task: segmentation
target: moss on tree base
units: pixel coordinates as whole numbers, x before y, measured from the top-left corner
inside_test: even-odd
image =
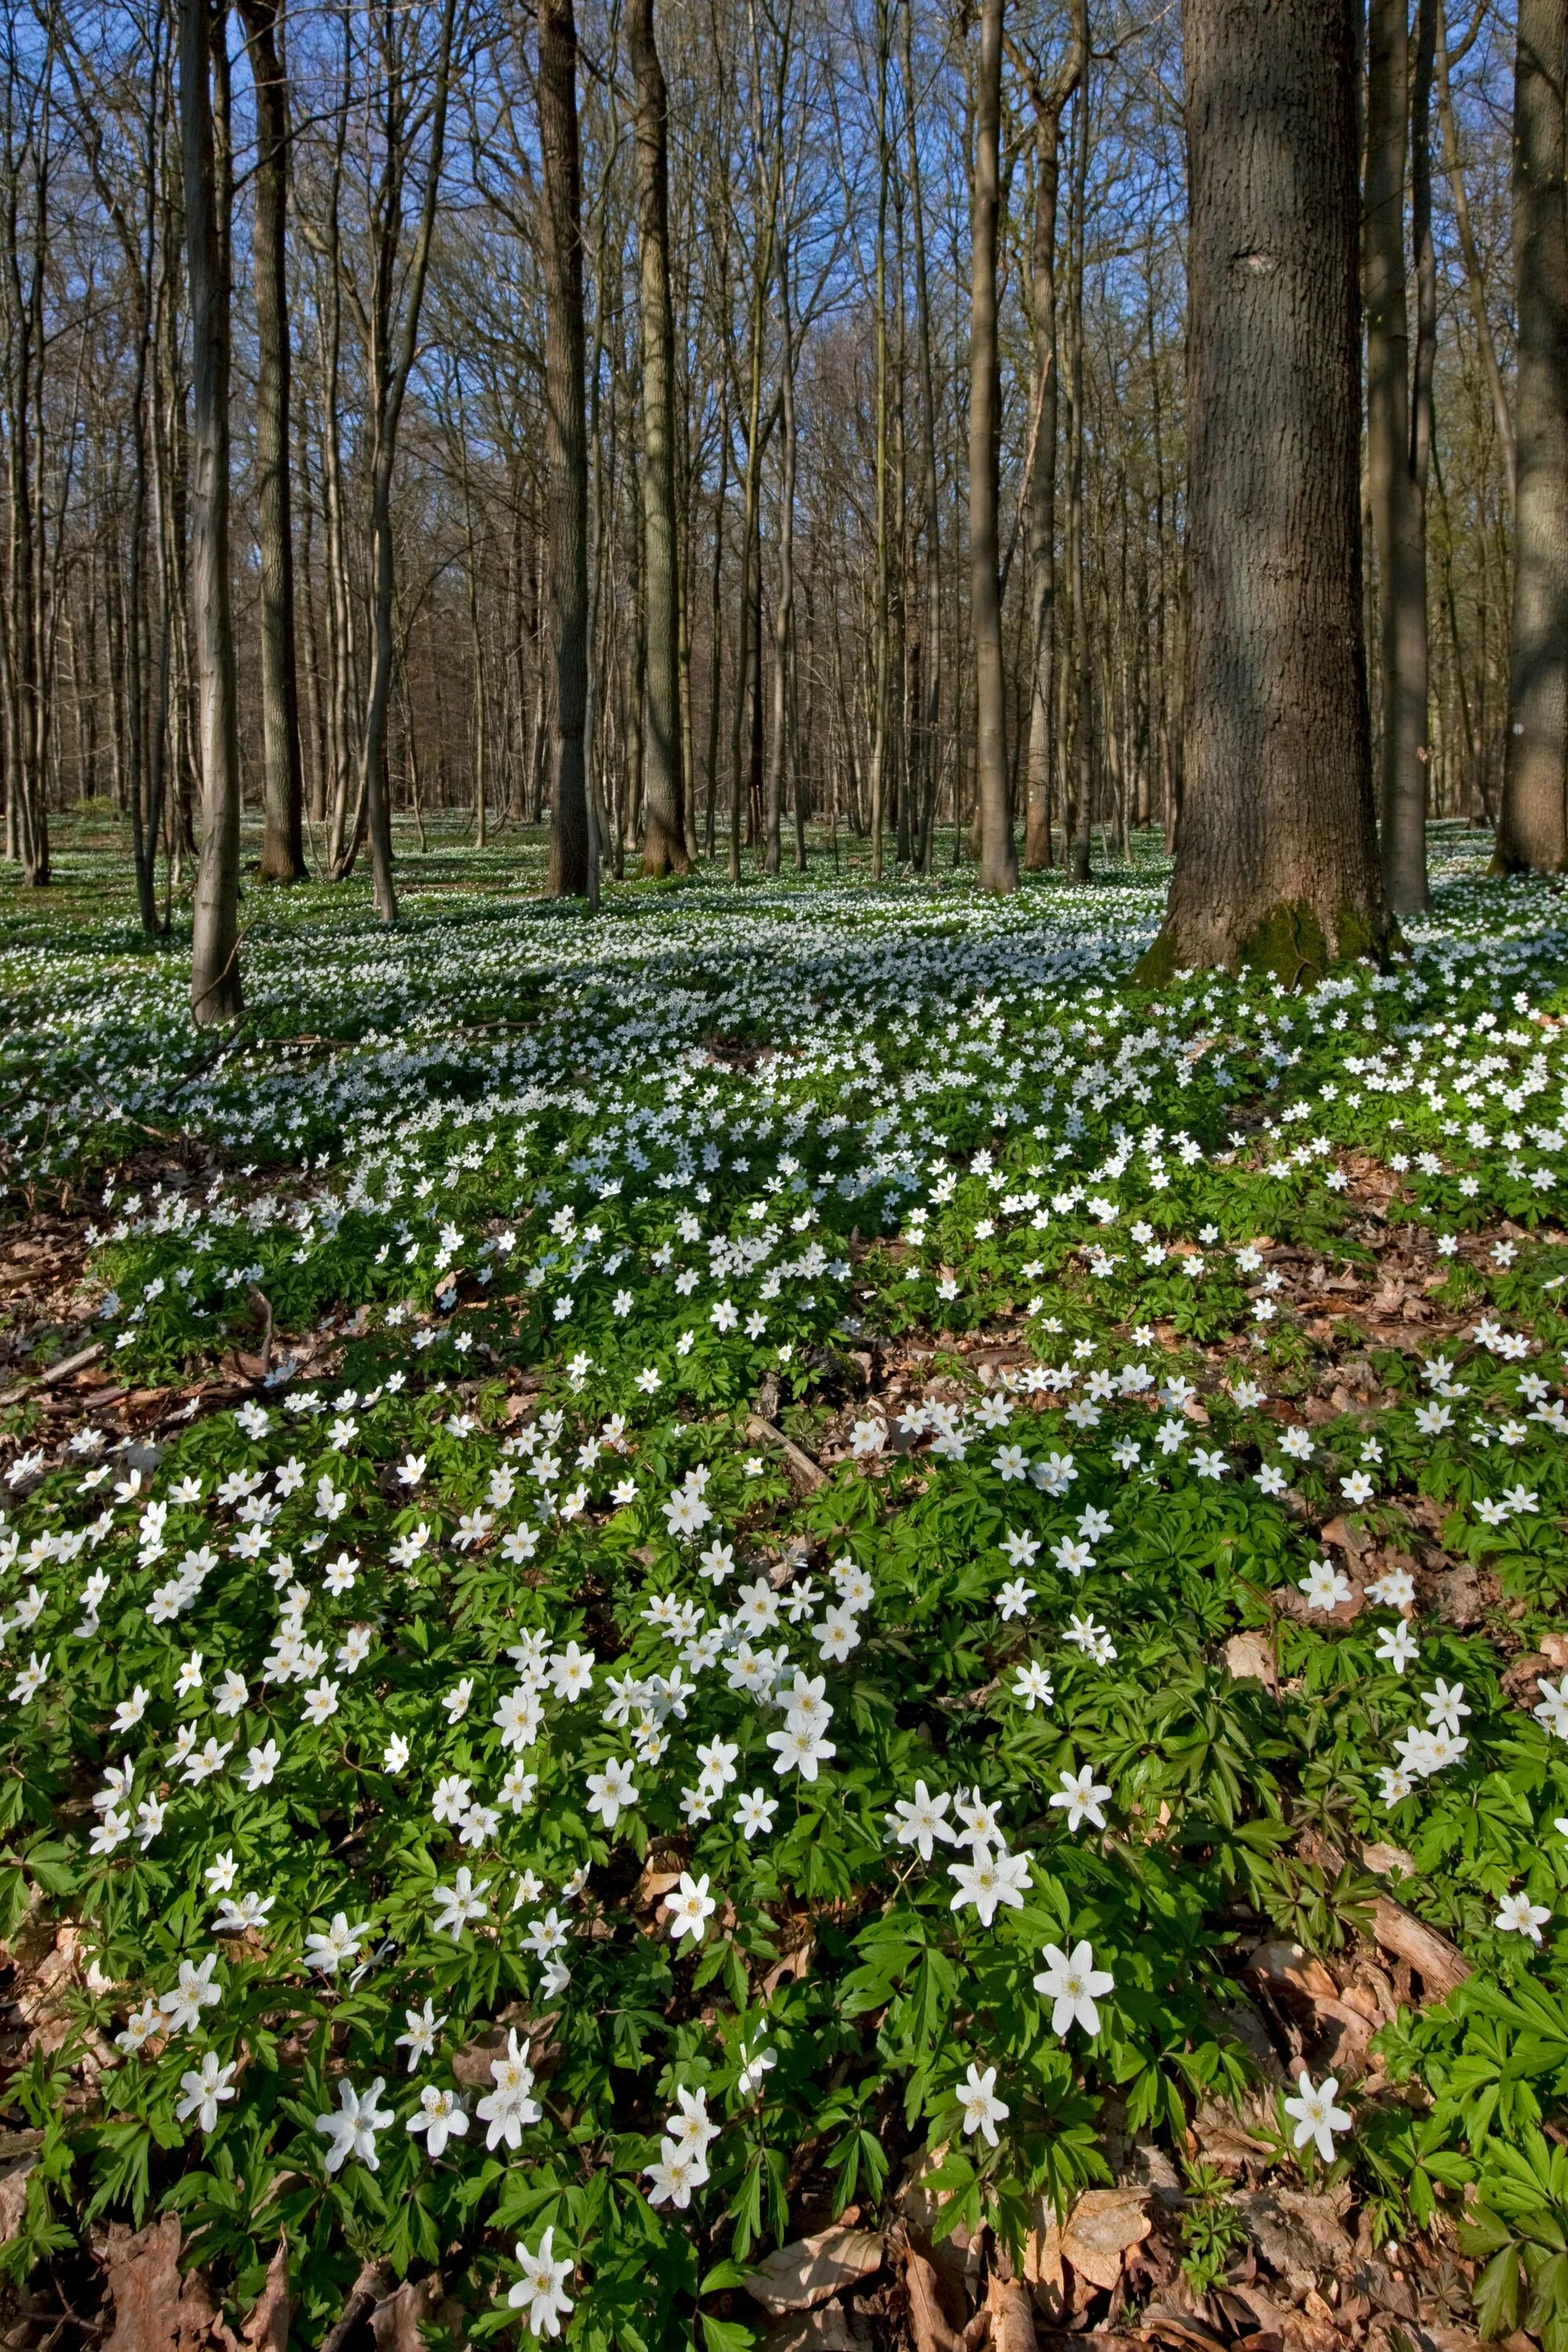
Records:
[[[1290,989],[1320,979],[1338,963],[1365,959],[1383,964],[1401,947],[1397,929],[1390,919],[1380,930],[1363,910],[1347,903],[1338,911],[1331,947],[1316,909],[1307,900],[1284,901],[1266,912],[1225,956],[1196,957],[1184,951],[1181,940],[1169,920],[1134,969],[1133,978],[1139,984],[1157,989],[1167,985],[1180,971],[1214,965],[1234,971],[1266,971]]]

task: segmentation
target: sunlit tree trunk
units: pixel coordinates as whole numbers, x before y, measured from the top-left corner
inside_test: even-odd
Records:
[[[1361,604],[1359,219],[1352,0],[1188,0],[1184,24],[1190,205],[1188,381],[1190,601],[1184,802],[1165,927],[1142,969],[1155,984],[1178,969],[1260,964],[1289,985],[1342,956],[1382,953],[1390,932],[1373,823]]]
[[[1568,221],[1564,210],[1565,134],[1564,76],[1568,47],[1568,0],[1519,0],[1514,105],[1513,185],[1517,341],[1516,408],[1517,463],[1516,525],[1510,656],[1509,726],[1497,859],[1503,871],[1560,872],[1568,861],[1565,773],[1568,770]]]
[[[987,889],[1005,893],[1016,887],[1017,868],[1009,807],[1005,750],[998,532],[1000,393],[997,323],[997,271],[1001,91],[1004,0],[983,0],[976,97],[975,160],[972,230],[969,469],[971,598],[977,707],[977,782],[981,882]]]
[[[580,154],[576,92],[576,34],[572,0],[541,0],[539,10],[539,105],[543,177],[541,244],[546,313],[546,456],[548,475],[549,592],[555,677],[555,697],[550,772],[552,825],[549,881],[552,895],[586,897],[590,888],[588,815],[584,756],[588,654],[587,502],[588,486]]]
[[[230,309],[227,174],[217,167],[210,82],[216,31],[205,0],[179,0],[179,87],[190,312],[189,565],[193,667],[198,703],[203,825],[193,908],[192,1013],[199,1024],[233,1021],[241,1011],[237,918],[238,861],[240,814],[236,655],[231,605],[229,454]]]

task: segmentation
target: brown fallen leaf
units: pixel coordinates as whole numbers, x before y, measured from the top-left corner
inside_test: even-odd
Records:
[[[37,2155],[27,2153],[0,2172],[0,2244],[8,2243],[19,2232],[25,2214],[27,2180],[37,2161]]]
[[[1061,2236],[1061,2256],[1078,2276],[1106,2291],[1113,2291],[1120,2283],[1124,2252],[1147,2238],[1152,2226],[1146,2210],[1150,2191],[1138,2185],[1084,2192],[1076,2201]]]
[[[775,2250],[745,2275],[744,2289],[772,2316],[805,2310],[837,2294],[882,2268],[885,2245],[881,2235],[837,2226]]]
[[[1267,1634],[1258,1630],[1247,1630],[1232,1636],[1225,1645],[1224,1655],[1226,1669],[1234,1679],[1258,1679],[1271,1693],[1278,1690],[1278,1674],[1273,1645]]]
[[[858,2330],[843,2305],[836,2302],[802,2314],[787,2315],[769,2328],[763,2339],[763,2352],[859,2352],[868,2340]]]
[[[1005,2280],[994,2273],[987,2283],[984,2308],[990,2323],[990,2341],[994,2352],[1037,2352],[1037,2334],[1029,2294],[1021,2283]]]
[[[900,2230],[890,2242],[900,2263],[910,2328],[916,2352],[960,2352],[961,2333],[950,2321],[945,2305],[943,2282],[927,2258],[910,2244]]]
[[[424,2352],[421,2326],[433,2318],[443,2298],[441,2276],[433,2273],[417,2283],[405,2280],[374,2305],[370,2314],[370,2323],[378,2352]]]
[[[256,2352],[287,2352],[290,2313],[287,2237],[281,2236],[269,2265],[260,2295],[240,2327],[241,2341]]]
[[[178,2260],[181,2238],[178,2218],[171,2214],[136,2232],[121,2223],[109,2226],[103,2248],[107,2291],[114,2322],[102,2352],[238,2352],[237,2340],[223,2321],[199,2274],[181,2275]]]

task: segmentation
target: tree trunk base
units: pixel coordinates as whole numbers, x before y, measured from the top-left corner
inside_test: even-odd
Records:
[[[1365,959],[1384,966],[1403,946],[1392,919],[1379,919],[1349,904],[1331,913],[1326,927],[1321,911],[1306,899],[1278,903],[1257,919],[1246,932],[1228,935],[1222,919],[1212,909],[1194,922],[1173,907],[1162,931],[1133,970],[1138,984],[1161,989],[1184,971],[1212,969],[1268,973],[1289,989],[1321,979],[1335,964]]]

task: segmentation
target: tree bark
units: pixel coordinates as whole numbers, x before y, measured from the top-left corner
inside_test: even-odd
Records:
[[[216,153],[210,76],[215,38],[222,39],[222,20],[215,26],[206,0],[179,0],[179,89],[191,334],[191,417],[188,451],[189,576],[193,665],[199,712],[203,828],[195,892],[191,1000],[193,1018],[202,1025],[236,1019],[241,1010],[237,923],[239,789],[236,652],[232,616],[229,533],[229,387],[231,350],[226,173],[220,174]]]
[[[1426,829],[1428,742],[1428,662],[1424,500],[1414,470],[1405,222],[1409,76],[1407,0],[1373,0],[1368,18],[1364,248],[1367,351],[1367,489],[1378,562],[1379,656],[1382,693],[1380,800],[1382,863],[1386,893],[1395,914],[1419,913],[1426,908]]]
[[[1513,163],[1514,250],[1518,318],[1515,418],[1517,454],[1515,555],[1510,648],[1509,727],[1497,859],[1501,871],[1560,872],[1568,861],[1564,795],[1568,759],[1568,223],[1564,212],[1564,72],[1568,44],[1568,0],[1519,0],[1517,37]]]
[[[631,0],[626,25],[636,88],[641,319],[643,460],[641,468],[644,585],[647,639],[642,745],[646,816],[643,871],[654,877],[688,868],[683,797],[677,525],[674,465],[675,378],[668,226],[668,91],[656,42],[653,0]]]
[[[1362,628],[1357,152],[1352,0],[1189,0],[1184,24],[1190,201],[1188,389],[1190,479],[1185,792],[1166,923],[1142,970],[1153,985],[1185,968],[1264,966],[1289,985],[1343,956],[1384,953],[1391,929],[1376,854]]]
[[[590,888],[589,835],[584,742],[586,712],[588,600],[584,315],[581,222],[581,170],[576,92],[576,35],[572,0],[542,0],[539,8],[539,109],[543,184],[542,262],[546,310],[546,458],[548,476],[549,589],[556,686],[550,779],[552,818],[549,887],[553,896],[586,897]]]
[[[1024,867],[1031,872],[1048,868],[1052,862],[1051,813],[1056,760],[1054,730],[1054,670],[1056,488],[1058,396],[1056,321],[1055,261],[1060,163],[1060,114],[1083,72],[1081,40],[1075,37],[1057,74],[1046,84],[1025,62],[1024,79],[1036,120],[1036,188],[1031,245],[1032,414],[1035,418],[1036,445],[1027,500],[1030,645],[1030,709]]]
[[[1004,0],[983,0],[976,100],[975,163],[972,225],[969,475],[972,629],[974,647],[977,718],[977,794],[980,842],[980,881],[984,888],[1006,894],[1016,887],[1017,869],[1009,808],[1005,750],[998,532],[1000,391],[997,326],[997,254],[1000,194],[1000,129]]]
[[[263,835],[259,868],[261,878],[289,884],[304,878],[303,792],[296,646],[290,473],[291,357],[287,289],[286,232],[289,142],[288,80],[277,40],[284,0],[237,0],[249,47],[257,118],[253,244],[253,270],[258,345],[256,429],[260,585],[260,680],[263,730]]]

